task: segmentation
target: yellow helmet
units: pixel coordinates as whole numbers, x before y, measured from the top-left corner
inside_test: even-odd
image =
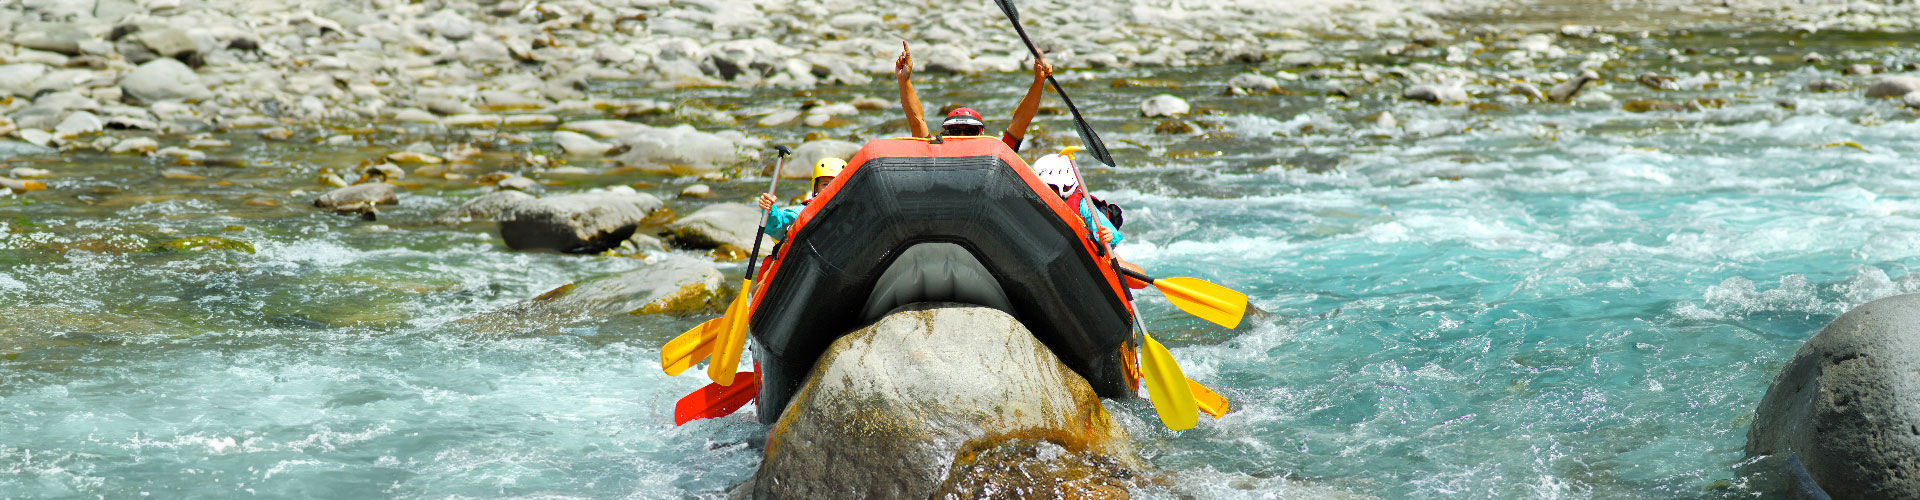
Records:
[[[828,157],[820,160],[813,166],[813,178],[830,177],[838,176],[847,164],[846,161],[838,158]]]

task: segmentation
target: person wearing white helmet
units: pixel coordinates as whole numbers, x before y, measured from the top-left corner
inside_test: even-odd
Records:
[[[1072,155],[1082,148],[1069,146],[1059,153],[1042,156],[1031,164],[1039,179],[1050,187],[1070,205],[1075,208],[1089,232],[1094,234],[1110,248],[1117,247],[1125,238],[1109,218],[1106,211],[1098,208],[1088,194],[1080,177]]]
[[[811,202],[815,196],[831,183],[834,178],[838,176],[848,163],[844,160],[827,156],[814,164],[812,189],[798,207],[776,207],[776,199],[771,193],[762,193],[758,200],[759,207],[764,211],[770,211],[764,232],[769,236],[782,241],[786,238],[785,234],[804,206]]]

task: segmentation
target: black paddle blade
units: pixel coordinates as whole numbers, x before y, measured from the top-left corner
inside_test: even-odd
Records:
[[[1115,167],[1117,164],[1099,137],[1084,120],[1076,116],[1075,125],[1076,133],[1093,157],[1109,167]]]
[[[995,2],[1012,21],[1016,23],[1020,22],[1017,10],[1010,0],[995,0]]]

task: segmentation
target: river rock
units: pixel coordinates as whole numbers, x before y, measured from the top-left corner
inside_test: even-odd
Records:
[[[450,40],[465,40],[472,37],[478,29],[479,25],[451,9],[443,9],[425,20],[425,24],[433,33]]]
[[[179,59],[185,59],[200,50],[192,38],[185,31],[178,29],[148,29],[133,34],[128,38],[139,43],[158,57],[165,57]]]
[[[528,251],[553,251],[565,253],[598,253],[618,245],[632,234],[641,222],[663,206],[662,201],[652,195],[625,190],[579,193],[545,197],[514,204],[499,215],[501,235],[510,249]]]
[[[1279,90],[1280,85],[1277,79],[1256,73],[1244,73],[1232,77],[1227,84],[1232,88],[1242,90],[1248,93],[1259,94],[1273,93]]]
[[[1916,91],[1907,94],[1902,98],[1903,104],[1911,108],[1920,109],[1920,91]]]
[[[722,292],[723,275],[708,261],[680,255],[662,254],[655,257],[644,267],[614,275],[567,284],[546,292],[532,299],[489,313],[464,319],[462,323],[473,325],[486,332],[498,332],[540,325],[562,325],[626,314],[692,314],[711,310],[716,295]]]
[[[1571,102],[1585,88],[1590,84],[1600,79],[1599,75],[1595,72],[1588,70],[1573,78],[1552,87],[1547,94],[1552,101],[1562,103]]]
[[[1403,91],[1403,97],[1407,99],[1416,100],[1439,104],[1445,104],[1462,103],[1468,101],[1470,97],[1465,90],[1455,86],[1446,86],[1427,84],[1422,84],[1409,87]]]
[[[159,58],[140,65],[121,78],[121,87],[126,95],[145,103],[182,99],[193,100],[206,100],[212,98],[212,93],[194,71],[179,61],[171,58]]]
[[[1915,91],[1920,91],[1920,77],[1908,76],[1886,76],[1873,83],[1866,91],[1866,96],[1870,98],[1899,98]]]
[[[1776,377],[1760,403],[1748,433],[1746,451],[1749,456],[1798,454],[1811,477],[1835,499],[1920,498],[1920,295],[1900,295],[1863,304],[1837,318],[1803,344]]]
[[[851,159],[860,149],[862,145],[847,141],[832,139],[824,139],[803,143],[795,149],[782,169],[781,177],[791,179],[810,179],[814,165],[822,159],[831,157],[844,160]]]
[[[730,255],[745,256],[752,247],[762,213],[757,207],[736,203],[720,203],[704,207],[668,225],[662,236],[672,245],[682,248],[702,250],[717,250]],[[761,246],[762,255],[770,255],[771,243]]]
[[[53,52],[69,56],[81,56],[80,43],[93,39],[81,25],[72,23],[49,23],[35,26],[19,32],[13,38],[13,43],[29,49]]]
[[[1844,91],[1850,88],[1846,82],[1838,80],[1828,79],[1823,79],[1810,82],[1807,87],[1809,91],[1818,92],[1831,92]]]
[[[1191,109],[1188,103],[1177,97],[1167,94],[1160,94],[1145,100],[1140,107],[1143,114],[1147,117],[1173,116],[1187,114]]]
[[[517,190],[499,190],[469,200],[436,218],[437,222],[444,224],[455,224],[474,221],[494,221],[507,210],[522,203],[536,199],[534,196]]]
[[[599,138],[612,138],[629,136],[650,128],[643,124],[618,120],[584,120],[564,123],[559,126],[558,130],[580,133]]]
[[[745,488],[755,498],[988,498],[1003,494],[1034,498],[1126,497],[1127,480],[1141,467],[1124,429],[1114,421],[1084,379],[1070,370],[1013,317],[994,309],[954,304],[905,305],[872,325],[839,338],[827,349],[766,440],[764,460]]]
[[[569,131],[561,130],[553,133],[552,139],[566,153],[570,155],[587,156],[603,156],[614,149],[617,145],[600,142],[586,135]]]
[[[104,129],[104,122],[95,115],[85,111],[77,111],[70,114],[54,127],[54,132],[57,137],[68,139],[83,135],[101,133]]]
[[[0,66],[0,97],[11,96],[29,97],[33,96],[33,83],[44,75],[48,73],[48,67],[44,65],[35,63],[20,63]]]
[[[756,139],[751,139],[737,131],[703,132],[684,124],[672,127],[659,128],[636,124],[641,128],[619,140],[631,149],[615,158],[620,165],[636,167],[647,172],[680,175],[698,175],[712,172],[739,162],[759,158],[757,151],[764,143]]]
[[[376,182],[349,186],[333,190],[320,196],[313,204],[318,207],[345,214],[357,214],[367,220],[374,220],[377,214],[376,205],[393,205],[399,202],[393,185],[381,182]]]

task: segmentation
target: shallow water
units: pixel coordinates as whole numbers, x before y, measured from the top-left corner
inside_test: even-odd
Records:
[[[1787,61],[1817,49],[1833,62],[1895,63],[1909,56],[1882,34],[1758,35],[1700,33],[1603,43],[1561,41],[1586,52],[1615,51],[1601,99],[1566,107],[1484,95],[1505,109],[1433,106],[1396,99],[1400,81],[1282,82],[1295,96],[1220,96],[1237,67],[1081,72],[1067,83],[1125,167],[1088,174],[1093,189],[1128,208],[1126,256],[1160,275],[1193,275],[1245,291],[1270,315],[1231,333],[1186,316],[1149,293],[1147,323],[1195,379],[1220,389],[1239,409],[1184,433],[1161,429],[1144,400],[1110,402],[1151,462],[1176,479],[1135,492],[1149,497],[1268,498],[1303,495],[1302,484],[1393,498],[1751,498],[1775,487],[1742,453],[1750,417],[1772,376],[1803,340],[1845,309],[1877,298],[1920,290],[1920,211],[1915,114],[1859,93],[1808,94],[1805,83],[1836,75],[1795,64],[1741,65],[1708,51],[1679,64],[1663,55],[1670,47],[1730,47]],[[462,182],[418,180],[376,224],[308,209],[321,168],[338,171],[420,139],[446,146],[458,135],[381,125],[365,132],[360,146],[267,142],[233,131],[235,147],[213,153],[244,167],[178,167],[205,180],[162,178],[165,162],[86,154],[8,159],[8,164],[55,169],[50,190],[1,198],[0,202],[0,497],[463,497],[670,498],[718,495],[747,477],[759,461],[752,411],[674,428],[669,405],[705,381],[659,373],[658,345],[704,318],[614,318],[483,334],[460,322],[568,282],[645,265],[635,258],[509,253],[488,224],[434,225],[432,217],[483,190]],[[889,94],[890,85],[800,92],[711,89],[673,92],[614,82],[597,91],[746,114],[794,107],[807,99]],[[965,101],[992,117],[1006,116],[1023,76],[934,77],[920,87],[930,107]],[[1201,110],[1194,135],[1160,135],[1133,107],[1159,92],[1180,94]],[[641,183],[668,194],[695,180],[613,171],[586,177],[539,176],[558,188]],[[255,253],[151,250],[161,242],[203,234],[250,242]],[[870,112],[828,135],[859,140],[898,134],[893,113]],[[1630,113],[1620,107],[1629,98],[1726,100],[1697,111]],[[1068,120],[1044,116],[1027,156],[1073,142]],[[521,130],[534,144],[478,139],[489,152],[546,153],[545,131]],[[1677,75],[1683,90],[1660,93],[1631,83],[1646,70]],[[481,159],[479,170],[532,171],[509,153]],[[1379,63],[1380,44],[1355,41],[1337,52]],[[723,200],[745,200],[760,182],[717,183]],[[777,142],[796,143],[807,129],[759,129]],[[1366,116],[1389,111],[1401,126],[1377,129]],[[1336,83],[1361,92],[1351,100],[1326,95]],[[669,201],[683,215],[707,201]],[[1552,66],[1573,68],[1579,52]],[[1113,87],[1123,77],[1147,86]]]

